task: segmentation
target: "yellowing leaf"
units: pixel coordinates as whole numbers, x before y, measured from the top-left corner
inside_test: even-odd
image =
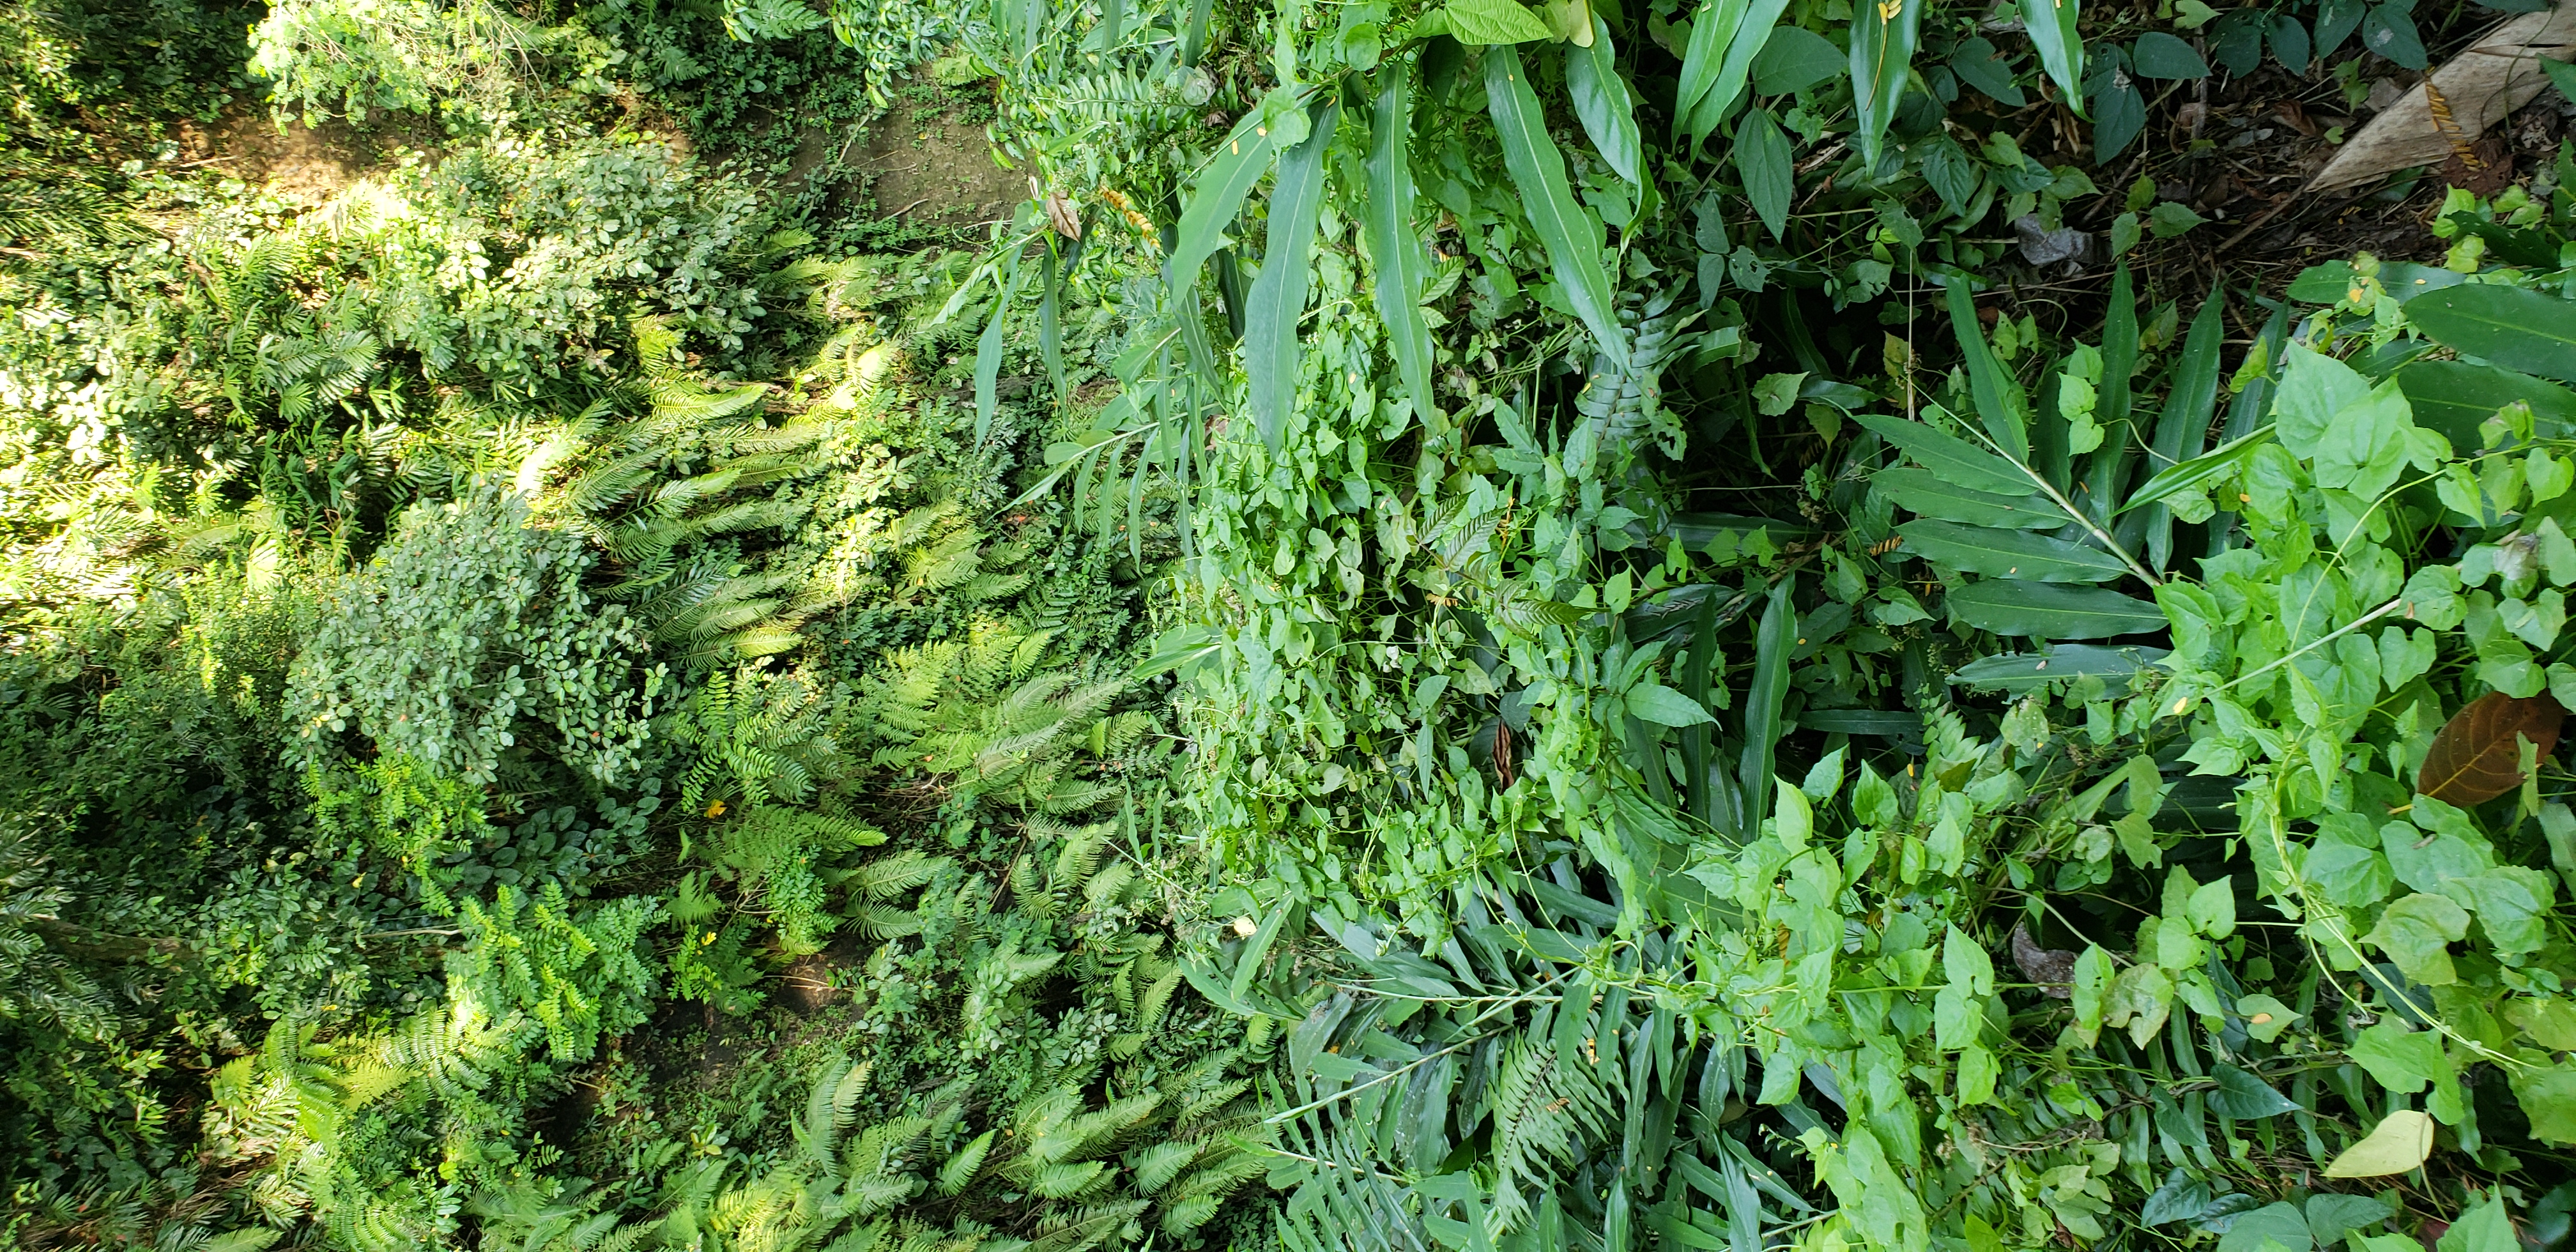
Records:
[[[2330,1178],[2362,1178],[2404,1173],[2420,1167],[2429,1157],[2433,1144],[2434,1126],[2432,1118],[2419,1110],[2401,1110],[2389,1115],[2366,1137],[2329,1162],[2323,1173]]]

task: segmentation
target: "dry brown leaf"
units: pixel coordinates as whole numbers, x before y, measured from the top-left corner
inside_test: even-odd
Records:
[[[2018,967],[2048,998],[2070,999],[2073,970],[2080,954],[2072,951],[2041,948],[2022,922],[2017,922],[2010,936],[2011,953]]]
[[[2537,58],[2568,60],[2576,56],[2576,0],[2561,0],[2551,9],[2519,15],[2496,26],[2435,71],[2430,78],[2463,133],[2473,137],[2528,102],[2549,84]],[[2351,186],[2399,169],[2442,163],[2454,149],[2435,122],[2430,97],[2421,85],[2408,91],[2355,134],[2309,184],[2310,192]]]
[[[2565,710],[2548,694],[2515,698],[2496,691],[2473,702],[2448,719],[2431,744],[2419,772],[2417,789],[2420,794],[2456,805],[2473,806],[2502,795],[2522,783],[2519,739],[2531,739],[2544,762],[2554,753]]]

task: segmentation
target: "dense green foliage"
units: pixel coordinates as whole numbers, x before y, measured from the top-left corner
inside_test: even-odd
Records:
[[[1875,1248],[2560,1246],[2576,1206],[2576,952],[2556,892],[2576,885],[2576,829],[2557,729],[2576,692],[2563,600],[2576,575],[2576,155],[2428,215],[2448,253],[2318,265],[2281,292],[2165,281],[2200,215],[2120,163],[2160,144],[2158,84],[2425,63],[2462,26],[2398,3],[2132,9],[1767,0],[1363,3],[489,5],[297,0],[265,11],[81,1],[0,13],[12,91],[0,192],[0,791],[0,1232],[25,1247],[901,1250]],[[938,108],[982,123],[1027,200],[968,235],[880,216],[853,145]],[[171,134],[250,114],[378,129],[396,155],[306,196],[180,163]],[[2081,222],[2110,245],[2077,313],[2014,288],[2040,241]]]

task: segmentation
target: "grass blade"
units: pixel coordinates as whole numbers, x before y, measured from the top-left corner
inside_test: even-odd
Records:
[[[1682,693],[1704,708],[1709,707],[1716,649],[1718,596],[1713,590],[1702,599],[1690,634],[1689,653],[1682,676]],[[1714,797],[1709,776],[1712,725],[1704,722],[1681,730],[1680,750],[1684,766],[1689,811],[1703,823],[1715,825]]]
[[[2222,438],[2232,442],[2253,433],[2269,414],[2286,343],[2290,309],[2286,303],[2275,304],[2253,350],[2268,365],[2239,390],[2230,408]]]
[[[1051,233],[1048,237],[1048,253],[1043,265],[1043,287],[1039,337],[1042,360],[1048,372],[1059,409],[1067,401],[1069,389],[1062,351],[1060,314],[1063,267],[1056,249],[1055,238]]]
[[[2258,447],[2273,437],[2273,426],[2266,424],[2215,449],[2162,470],[2147,481],[2122,506],[2123,510],[2139,508],[2162,501],[2187,490],[2197,489],[2227,476]]]
[[[1745,814],[1744,838],[1756,835],[1772,801],[1775,754],[1790,657],[1795,648],[1796,613],[1788,599],[1795,579],[1785,577],[1771,587],[1758,627],[1754,670],[1745,705],[1745,740],[1738,780]]]
[[[1622,372],[1629,366],[1629,345],[1617,321],[1610,278],[1602,263],[1601,230],[1595,218],[1575,200],[1569,186],[1562,155],[1546,131],[1544,113],[1530,87],[1516,49],[1508,44],[1489,47],[1483,58],[1490,113],[1501,142],[1507,167],[1522,198],[1522,207],[1547,250],[1556,279],[1576,313],[1593,336],[1597,350]]]
[[[2125,263],[2116,268],[2106,316],[2096,419],[2103,429],[2103,442],[2088,461],[2084,477],[2085,505],[2096,521],[2105,520],[2122,499],[2137,438],[2129,416],[2132,405],[2131,378],[2136,363],[2138,333],[2133,286]],[[2124,549],[2137,541],[2133,534],[2123,539]]]
[[[979,444],[986,438],[998,404],[997,385],[1008,311],[1019,290],[1024,272],[1018,268],[1014,257],[1007,276],[1000,280],[1000,290],[985,328],[979,335],[974,377],[977,412],[976,439]]]
[[[1950,613],[1963,623],[1998,634],[2054,640],[2094,639],[2162,630],[2167,622],[2157,604],[2096,587],[2076,587],[2011,580],[1986,580],[1950,592],[1946,600]]]
[[[1954,333],[1963,352],[1973,398],[1987,432],[2005,456],[2026,466],[2031,453],[2020,402],[2022,398],[2016,383],[2008,394],[2004,374],[1978,321],[1972,295],[1963,281],[1952,281],[1946,288],[1946,299]]]
[[[1364,224],[1374,269],[1373,295],[1386,330],[1399,375],[1419,415],[1427,415],[1436,407],[1431,384],[1432,343],[1419,303],[1426,279],[1424,250],[1413,226],[1414,189],[1409,166],[1408,142],[1411,119],[1410,78],[1406,67],[1397,63],[1384,68],[1375,110],[1373,142],[1368,162],[1368,210]]]
[[[1719,0],[1703,5],[1694,16],[1675,99],[1674,132],[1677,137],[1687,132],[1694,143],[1704,138],[1714,126],[1715,118],[1707,126],[1691,127],[1697,119],[1697,107],[1715,85],[1727,50],[1745,16],[1746,0]]]
[[[1984,575],[2028,581],[2059,583],[2097,583],[2117,579],[2129,573],[2124,563],[2110,554],[2089,546],[2026,531],[1969,526],[1929,519],[1920,519],[1897,526],[1907,549],[1943,567]]]
[[[1787,4],[1787,0],[1751,0],[1735,30],[1728,37],[1725,57],[1715,81],[1692,120],[1694,132],[1704,134],[1718,126],[1744,92],[1753,61],[1767,47]]]
[[[1900,467],[1878,471],[1870,480],[1875,491],[1890,502],[1917,515],[1970,525],[2025,530],[2055,529],[2066,525],[2068,518],[2043,497],[2032,493],[2003,494],[1973,490],[1953,483],[1927,469]]]
[[[1317,233],[1324,180],[1324,160],[1338,120],[1338,97],[1329,94],[1315,113],[1307,140],[1282,154],[1272,195],[1263,265],[1247,300],[1244,349],[1250,406],[1265,444],[1275,452],[1294,404],[1300,357],[1296,332],[1307,298],[1311,274],[1309,254]]]
[[[2214,287],[2194,319],[2174,371],[2171,390],[2151,444],[2155,474],[2202,453],[2215,409],[2223,334],[2223,301],[2220,289]],[[2172,553],[2173,517],[2169,508],[2156,504],[2146,511],[2145,544],[2150,564],[2160,571],[2168,568]]]

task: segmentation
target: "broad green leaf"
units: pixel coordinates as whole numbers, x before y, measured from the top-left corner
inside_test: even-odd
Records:
[[[2028,531],[1965,526],[1931,519],[1920,519],[1897,526],[1909,550],[1944,568],[1997,577],[2060,583],[2096,583],[2120,578],[2128,572],[2122,561],[2099,549]]]
[[[2208,1096],[2207,1107],[2214,1115],[2244,1120],[2251,1120],[2299,1110],[2298,1105],[2251,1073],[2235,1065],[2220,1062],[2212,1072],[2218,1088]]]
[[[2248,1035],[2260,1042],[2272,1042],[2297,1019],[2296,1011],[2270,995],[2257,993],[2239,998],[2234,1007],[2237,1014],[2244,1021]]]
[[[1550,257],[1552,271],[1567,301],[1592,335],[1596,351],[1622,372],[1629,366],[1628,342],[1617,321],[1610,277],[1602,265],[1601,232],[1596,220],[1575,199],[1568,184],[1563,158],[1547,132],[1544,113],[1530,87],[1515,48],[1500,45],[1482,57],[1490,112],[1524,211]]]
[[[2363,1178],[2405,1173],[2420,1167],[2430,1157],[2434,1136],[2434,1121],[2425,1113],[2414,1110],[2400,1110],[2387,1116],[2364,1138],[2328,1163],[2323,1172],[2327,1178]]]
[[[2515,1067],[2509,1074],[2510,1085],[2518,1103],[2530,1122],[2532,1134],[2543,1141],[2562,1145],[2576,1144],[2576,1069],[2561,1063],[2556,1065]]]
[[[2114,691],[2124,688],[2128,680],[2168,654],[2165,649],[2128,646],[2120,647],[2066,643],[2043,653],[2006,654],[1979,658],[1951,672],[1950,682],[1981,690],[1998,690],[2016,697],[2049,683],[2092,677],[2104,679]]]
[[[1760,41],[1759,51],[1750,60],[1753,89],[1761,95],[1781,95],[1799,91],[1844,73],[1848,63],[1843,51],[1821,35],[1794,25],[1776,25],[1778,15],[1786,0],[1763,0],[1753,8],[1754,21],[1747,24],[1746,35]],[[1760,37],[1767,27],[1767,38]]]
[[[1747,198],[1775,240],[1783,237],[1794,190],[1794,169],[1790,144],[1767,108],[1751,109],[1736,125],[1732,156],[1745,186]]]
[[[1813,829],[1813,808],[1803,792],[1783,780],[1775,780],[1773,814],[1773,835],[1782,845],[1794,851],[1804,847]]]
[[[1866,0],[1853,15],[1850,28],[1850,61],[1857,125],[1864,168],[1875,168],[1889,127],[1911,72],[1911,62],[1918,46],[1920,19],[1927,0]]]
[[[1640,183],[1641,140],[1630,89],[1617,67],[1615,49],[1605,20],[1593,17],[1594,34],[1589,46],[1567,44],[1565,70],[1568,90],[1578,118],[1601,158],[1630,184]]]
[[[2262,1252],[2276,1244],[2284,1252],[2309,1252],[2314,1243],[2303,1215],[2295,1204],[2281,1202],[2236,1215],[2218,1244],[2219,1252]]]
[[[1185,300],[1205,259],[1226,244],[1224,232],[1233,221],[1247,192],[1269,167],[1274,154],[1261,123],[1262,114],[1258,110],[1247,112],[1216,150],[1185,205],[1164,270],[1166,287],[1176,301]]]
[[[1916,514],[1964,524],[2030,530],[2059,528],[2068,524],[2067,515],[2044,497],[2034,494],[2007,495],[1973,490],[1953,483],[1929,470],[1909,466],[1881,470],[1870,479],[1873,489],[1894,504]]]
[[[2463,285],[2421,295],[2404,306],[2408,322],[2438,342],[2497,366],[2576,383],[2576,302],[2502,284]]]
[[[1450,34],[1462,43],[1474,45],[1508,45],[1551,38],[1553,33],[1545,21],[1526,7],[1511,0],[1449,0],[1444,9]]]
[[[2442,1038],[2437,1032],[2412,1030],[2395,1019],[2385,1017],[2360,1032],[2346,1052],[2352,1060],[2363,1068],[2378,1085],[2401,1094],[2417,1094],[2433,1083],[2450,1081],[2453,1072],[2444,1052]]]
[[[2020,0],[2024,29],[2031,38],[2045,72],[2058,86],[2065,100],[2081,99],[2084,74],[2083,45],[2078,29],[2079,0]]]
[[[2564,437],[2576,428],[2576,392],[2533,376],[2499,368],[2456,361],[2420,361],[2403,366],[2394,375],[2411,408],[2416,425],[2442,434],[2456,450],[2465,452],[2482,446],[2481,424],[2506,405],[2518,402],[2531,406],[2535,420],[2535,433],[2543,438]]]
[[[2317,455],[2319,444],[2337,413],[2368,398],[2371,384],[2349,365],[2294,342],[2287,346],[2283,372],[2274,404],[2275,430],[2282,445],[2294,456],[2307,460]]]
[[[2159,31],[2150,31],[2139,36],[2132,48],[2132,66],[2141,77],[2172,80],[2208,78],[2209,66],[2190,45],[2174,35]]]
[[[2188,898],[2186,914],[2194,930],[2214,940],[2224,940],[2232,934],[2236,924],[2236,905],[2232,877],[2222,876],[2212,882],[2198,886]]]
[[[2026,105],[2028,99],[2014,81],[2013,67],[2000,56],[1993,43],[1982,36],[1975,36],[1960,42],[1948,62],[1949,68],[1963,82],[2009,108],[2019,108]]]
[[[2005,457],[2026,464],[2031,452],[2018,386],[2009,384],[1977,318],[1973,298],[1964,280],[1955,280],[1946,285],[1945,296],[1953,330],[1964,355],[1973,400],[1985,428]]]
[[[2452,1222],[2435,1245],[2435,1252],[2518,1252],[2521,1245],[2504,1198],[2491,1190],[2484,1202]],[[2394,20],[2406,21],[2401,11],[2394,15]],[[2375,6],[2374,14],[2393,5]],[[2413,68],[2423,67],[2420,58]]]
[[[1711,723],[1715,720],[1702,705],[1672,688],[1648,681],[1631,688],[1625,694],[1626,706],[1629,712],[1642,720],[1667,727],[1686,727]]]
[[[1364,229],[1373,267],[1373,293],[1401,379],[1419,414],[1436,407],[1431,380],[1432,344],[1420,303],[1426,279],[1426,257],[1413,221],[1414,193],[1407,147],[1411,123],[1410,76],[1407,67],[1399,63],[1383,66],[1375,110],[1373,140],[1368,163],[1368,203]]]
[[[2094,639],[2162,630],[2166,618],[2154,603],[2099,588],[2083,588],[1990,579],[1951,592],[1946,600],[1950,611],[1960,622],[1998,634],[2049,639]]]
[[[2097,69],[2091,96],[2095,125],[2094,140],[2095,164],[2105,164],[2116,158],[2145,128],[2146,104],[2142,93],[2116,63]]]
[[[2002,495],[2028,494],[2034,483],[2031,477],[2007,461],[1964,440],[1923,423],[1885,415],[1855,414],[1852,419],[1897,447],[1918,464],[1948,482],[1972,490]]]
[[[2410,980],[2429,986],[2447,985],[2457,979],[2446,944],[2465,938],[2469,916],[2461,906],[2444,896],[2420,892],[2390,904],[2366,939],[2381,948]]]
[[[1298,329],[1311,281],[1310,253],[1318,228],[1324,180],[1324,157],[1331,144],[1339,113],[1337,93],[1328,93],[1315,112],[1307,140],[1282,154],[1270,203],[1264,263],[1247,300],[1244,351],[1249,403],[1264,443],[1276,451],[1293,407],[1300,374]]]
[[[2388,1203],[2375,1196],[2328,1193],[2310,1195],[2304,1207],[2309,1231],[2320,1245],[2330,1245],[2341,1240],[2348,1234],[2380,1222],[2392,1215],[2394,1210]]]
[[[2150,478],[2122,506],[2122,511],[2165,500],[2188,491],[2204,489],[2232,475],[2261,445],[2275,439],[2275,427],[2267,425],[2205,454],[2169,467]]]
[[[2290,299],[2306,303],[2333,304],[2358,297],[2359,283],[2349,261],[2335,260],[2307,268],[2285,290]],[[2456,286],[2468,277],[2446,268],[2383,260],[2376,276],[2386,292],[2402,304],[2425,292]]]

